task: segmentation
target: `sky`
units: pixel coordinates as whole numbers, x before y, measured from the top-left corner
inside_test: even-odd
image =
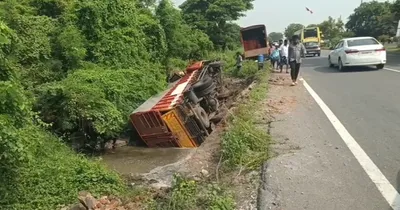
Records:
[[[313,24],[317,24],[325,20],[330,16],[337,18],[341,17],[344,22],[347,22],[349,15],[353,13],[354,9],[359,6],[362,0],[329,0],[331,1],[323,0],[287,0],[282,2],[266,0],[255,0],[253,4],[255,9],[246,12],[246,16],[237,21],[240,26],[244,27],[257,24],[265,24],[268,32],[284,32],[284,29],[291,23],[299,23],[304,25]],[[186,0],[173,0],[176,6],[178,6]],[[307,7],[313,11],[313,15],[306,11],[305,7]],[[380,2],[384,2],[387,0],[376,0]],[[365,3],[372,0],[364,0]],[[282,4],[284,2],[288,5]]]

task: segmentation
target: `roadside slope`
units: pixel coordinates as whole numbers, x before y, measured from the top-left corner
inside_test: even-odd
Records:
[[[295,87],[289,87],[288,78],[282,84],[276,85],[271,84],[270,88],[268,104],[274,106],[273,110],[279,110],[271,124],[270,134],[276,143],[271,147],[276,153],[276,157],[270,159],[264,172],[264,185],[262,209],[283,209],[287,210],[296,209],[339,209],[344,210],[349,209],[391,209],[388,205],[334,129],[322,111],[301,84]],[[287,101],[291,101],[288,106]],[[283,76],[287,78],[288,74]]]

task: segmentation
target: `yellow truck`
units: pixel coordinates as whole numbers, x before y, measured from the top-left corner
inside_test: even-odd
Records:
[[[307,51],[307,55],[320,56],[321,52],[321,45],[323,42],[323,36],[321,30],[317,27],[309,27],[296,31],[294,34],[299,36],[301,41],[304,45]]]

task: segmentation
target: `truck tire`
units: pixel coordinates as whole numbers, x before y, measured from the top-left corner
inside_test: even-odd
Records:
[[[197,113],[196,114],[198,119],[200,123],[202,123],[206,128],[210,127],[210,121],[208,117],[208,115],[204,109],[202,107],[198,106],[193,110]]]

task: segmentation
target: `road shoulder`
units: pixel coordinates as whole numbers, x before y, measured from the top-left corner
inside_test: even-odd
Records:
[[[331,209],[391,209],[353,156],[321,110],[303,86],[289,87],[289,75],[273,74],[270,81],[269,93],[265,108],[276,117],[270,124],[270,133],[274,142],[271,148],[274,155],[265,165],[262,178],[263,182],[260,190],[259,209],[322,209],[326,210]]]

